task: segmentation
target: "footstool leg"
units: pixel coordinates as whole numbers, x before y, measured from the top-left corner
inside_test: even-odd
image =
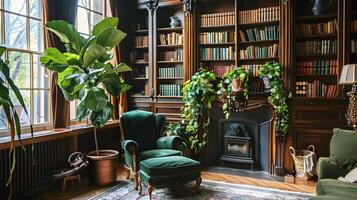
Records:
[[[200,177],[199,176],[196,180],[196,193],[199,193],[200,189],[200,185],[202,181],[202,178]]]
[[[152,200],[152,193],[154,189],[155,188],[151,185],[149,185],[148,189],[149,199]]]

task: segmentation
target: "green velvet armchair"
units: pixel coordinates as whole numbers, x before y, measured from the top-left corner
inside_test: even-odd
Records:
[[[134,178],[136,187],[135,188],[137,191],[139,184],[138,176],[139,166],[139,162],[151,158],[152,158],[182,155],[182,139],[178,136],[171,136],[161,137],[164,129],[165,121],[165,117],[163,116],[144,111],[135,110],[123,114],[120,118],[120,122],[122,129],[122,136],[123,140],[121,144],[124,151],[124,164],[127,171],[127,178],[129,178],[131,174]]]
[[[346,200],[353,199],[357,199],[357,183],[348,183],[337,180],[341,176],[343,177],[351,170],[355,167],[357,167],[357,136],[354,131],[345,130],[339,129],[333,129],[334,134],[330,143],[330,157],[321,157],[318,162],[317,168],[318,174],[319,179],[316,188],[316,192],[317,196],[309,199],[342,199]]]

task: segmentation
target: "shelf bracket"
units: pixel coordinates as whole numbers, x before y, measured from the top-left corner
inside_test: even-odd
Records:
[[[151,15],[154,15],[154,11],[158,8],[159,0],[151,0],[147,2],[146,5],[148,10],[150,11]]]
[[[184,6],[184,12],[187,14],[192,12],[193,8],[193,0],[183,0],[182,2]]]

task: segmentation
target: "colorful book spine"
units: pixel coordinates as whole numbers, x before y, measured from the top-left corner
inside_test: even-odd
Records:
[[[259,76],[259,72],[260,68],[264,65],[260,64],[251,64],[249,65],[242,65],[242,67],[246,69],[248,72],[250,76],[254,77],[258,77]]]
[[[181,96],[182,85],[176,84],[160,84],[159,87],[159,95],[162,96]]]
[[[163,61],[182,61],[183,59],[183,50],[181,49],[177,49],[179,50],[170,51],[166,51],[160,52],[160,59]]]
[[[215,66],[211,67],[213,71],[217,77],[221,77],[227,72],[234,69],[235,67],[236,66],[228,65],[223,65],[221,66]]]
[[[250,41],[248,42],[257,41],[275,40],[279,39],[279,26],[266,26],[268,27],[258,28],[254,28],[250,29],[242,30],[239,31],[240,38],[242,42],[245,42]]]
[[[161,34],[159,36],[160,45],[182,45],[183,43],[183,34],[175,33],[177,32],[171,32],[173,33]]]
[[[222,26],[235,25],[235,12],[227,12],[223,13],[217,13],[205,14],[201,15],[201,27],[207,27],[218,26]]]
[[[179,78],[183,77],[183,68],[181,66],[177,66],[175,67],[160,67],[158,72],[159,74],[159,78]]]
[[[247,59],[272,58],[278,57],[279,51],[279,45],[277,44],[273,44],[275,45],[260,47],[258,47],[251,45],[239,51],[240,59]]]
[[[239,11],[238,16],[239,14],[239,24],[246,24],[263,22],[276,21],[280,20],[280,7],[278,6],[274,6],[270,7],[261,8],[250,10]]]
[[[297,43],[297,54],[302,56],[314,54],[317,55],[337,54],[337,41],[335,40],[317,40],[315,41],[309,41],[301,42]]]
[[[201,48],[200,51],[200,56],[201,60],[231,60],[235,59],[234,48],[232,47],[227,47],[225,48]]]
[[[235,42],[235,32],[230,31],[227,31],[223,32],[206,32],[200,33],[200,43],[203,44],[213,44],[230,43]]]
[[[136,36],[135,39],[135,46],[140,47],[147,47],[149,43],[148,36]]]
[[[338,66],[337,60],[315,60],[313,61],[298,61],[297,64],[296,69],[297,71],[296,72],[298,76],[318,75],[337,75],[338,68],[337,64]]]
[[[319,80],[315,80],[311,82],[301,81],[303,82],[296,82],[296,95],[301,97],[314,98],[335,98],[337,95],[337,85],[333,84],[327,84],[323,83]]]
[[[308,23],[301,23],[297,25],[297,35],[308,35],[321,34],[325,34],[336,33],[337,31],[337,19],[322,23],[312,23],[314,24]]]

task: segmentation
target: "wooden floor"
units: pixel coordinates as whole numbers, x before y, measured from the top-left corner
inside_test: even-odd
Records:
[[[314,193],[315,188],[314,184],[304,184],[306,183],[295,184],[259,179],[240,176],[225,174],[214,172],[203,171],[202,176],[203,180],[207,180],[224,182],[229,183],[243,184],[263,187],[270,188],[300,192]],[[34,199],[40,199],[63,200],[67,200],[71,199],[80,200],[85,200],[108,189],[107,187],[94,187],[84,182],[80,185],[69,185],[67,190],[65,192],[61,192],[58,188],[58,190],[49,191],[49,192],[33,198]],[[125,180],[126,175],[123,166],[118,171],[118,180]]]

